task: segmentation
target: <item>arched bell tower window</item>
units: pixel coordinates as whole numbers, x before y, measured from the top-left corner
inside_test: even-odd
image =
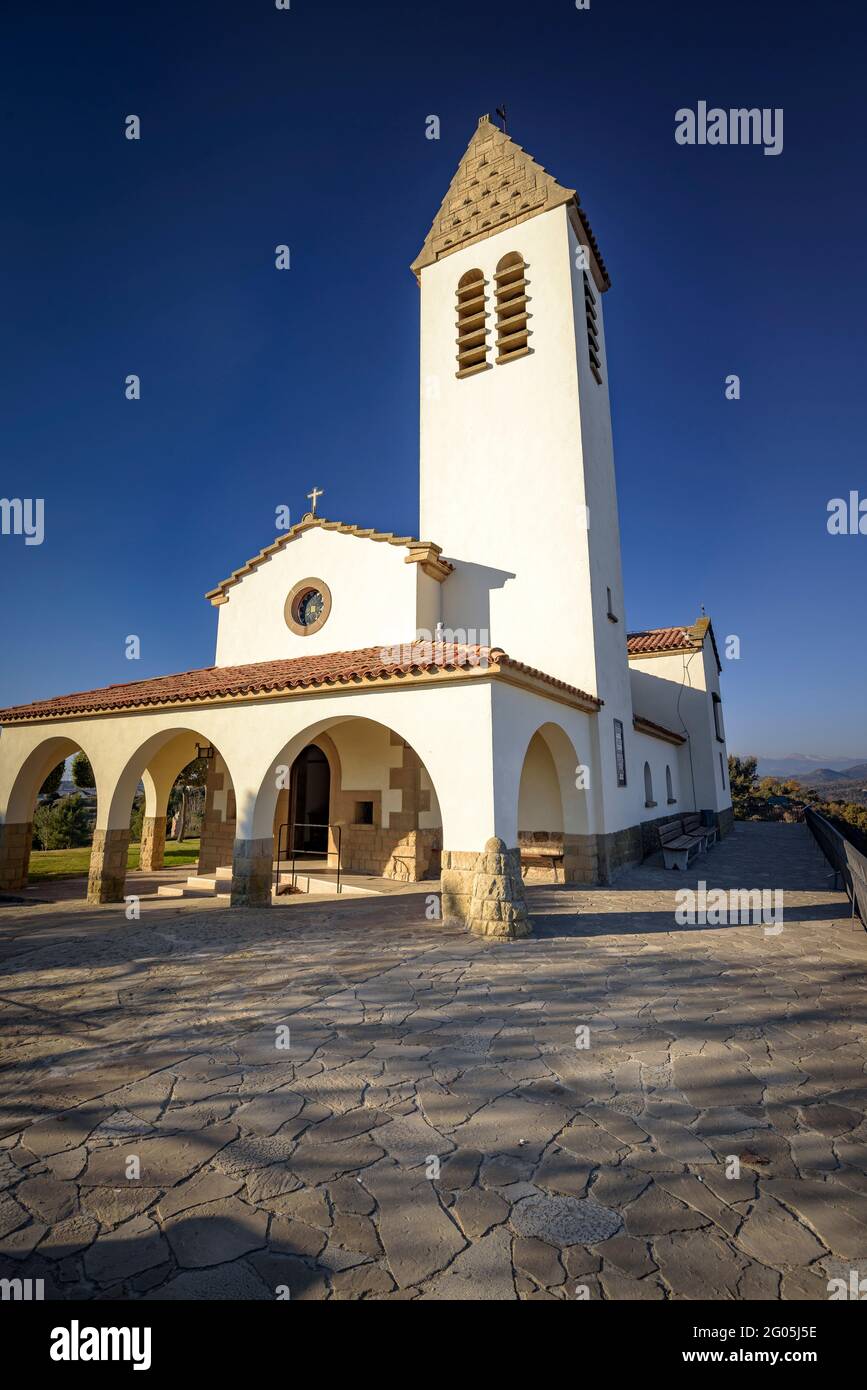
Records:
[[[466,377],[486,369],[489,365],[487,358],[489,348],[487,341],[487,283],[481,269],[473,269],[466,272],[459,281],[457,289],[457,312],[458,378]]]
[[[526,265],[521,253],[513,252],[503,257],[498,263],[495,275],[497,319],[497,363],[501,364],[525,355],[530,351],[528,344],[529,331],[528,327]]]

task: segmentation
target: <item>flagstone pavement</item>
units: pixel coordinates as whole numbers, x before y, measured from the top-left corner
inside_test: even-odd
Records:
[[[0,907],[0,1014],[4,1077],[0,1097],[0,1278],[44,1278],[46,1299],[825,1299],[830,1278],[867,1275],[867,1037],[865,1031],[867,940],[803,826],[743,824],[681,877],[650,864],[626,873],[610,888],[532,888],[533,940],[495,945],[432,921],[434,885],[388,898],[300,900],[266,911],[228,909],[197,901],[144,903],[140,921],[128,922],[121,907],[34,899]],[[760,925],[676,926],[673,894],[703,878],[710,887],[780,887],[785,893],[785,927],[777,935]]]

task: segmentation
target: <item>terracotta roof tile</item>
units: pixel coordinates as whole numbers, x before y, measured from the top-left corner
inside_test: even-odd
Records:
[[[677,626],[627,634],[627,649],[629,655],[635,655],[668,651],[693,650],[698,644],[689,627]]]
[[[415,642],[227,667],[210,667],[71,694],[0,710],[0,724],[109,712],[135,708],[169,706],[253,696],[284,695],[325,687],[362,686],[410,676],[444,673],[470,673],[476,668],[516,671],[563,691],[595,710],[602,702],[577,688],[508,657],[501,649],[452,643]]]

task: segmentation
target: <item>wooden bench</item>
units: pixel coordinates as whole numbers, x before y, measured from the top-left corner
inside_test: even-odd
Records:
[[[677,820],[661,826],[658,831],[666,869],[675,869],[686,870],[691,860],[704,850],[705,844],[704,836],[688,835],[684,833],[681,822]]]
[[[683,834],[702,837],[705,842],[705,848],[709,848],[719,838],[716,826],[702,825],[699,814],[693,813],[682,818]]]
[[[562,880],[562,873],[558,876],[558,869],[562,869],[564,857],[562,848],[556,847],[550,849],[543,846],[522,847],[520,849],[520,861],[522,878],[526,877],[526,870],[537,868],[550,868],[555,882]]]

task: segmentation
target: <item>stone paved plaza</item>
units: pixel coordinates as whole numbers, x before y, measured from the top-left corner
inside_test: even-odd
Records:
[[[867,1166],[865,994],[866,938],[802,826],[743,825],[681,877],[647,864],[606,889],[533,888],[528,895],[538,934],[531,940],[495,945],[429,921],[426,891],[367,899],[300,899],[269,911],[220,908],[206,902],[144,902],[139,922],[126,922],[123,907],[36,900],[1,907],[3,1072],[0,1166],[0,1276],[45,1278],[47,1298],[220,1299],[355,1299],[826,1299],[828,1279],[867,1269]],[[701,878],[712,887],[785,889],[785,930],[771,935],[761,926],[676,926],[674,890]]]

